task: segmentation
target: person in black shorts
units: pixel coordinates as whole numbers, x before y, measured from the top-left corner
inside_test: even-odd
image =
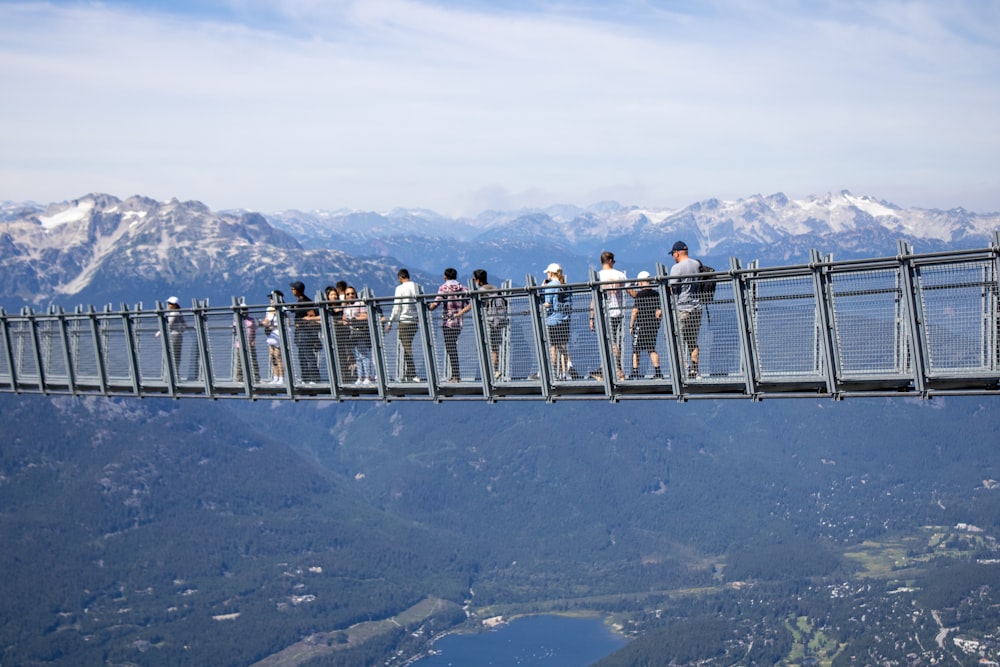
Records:
[[[659,356],[656,350],[656,346],[662,315],[662,310],[659,293],[649,282],[650,273],[641,270],[638,276],[630,322],[630,332],[632,336],[632,370],[630,379],[639,379],[640,356],[642,352],[648,352],[654,371],[654,378],[662,378]]]

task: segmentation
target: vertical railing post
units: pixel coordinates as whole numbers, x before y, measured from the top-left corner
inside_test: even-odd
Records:
[[[912,357],[913,363],[913,377],[915,388],[922,397],[926,395],[926,375],[928,366],[926,338],[926,331],[921,300],[918,293],[918,268],[914,263],[911,256],[913,252],[912,247],[905,241],[899,240],[898,245],[898,252],[897,259],[904,287],[903,295],[906,306],[906,314],[911,343],[914,349]]]
[[[65,311],[60,307],[54,305],[53,309],[56,320],[58,338],[62,347],[65,364],[68,390],[73,394],[77,394],[76,381],[76,375],[73,363],[73,356],[71,353],[70,342]]]
[[[232,300],[232,304],[234,319],[234,329],[238,346],[238,357],[237,361],[240,365],[243,386],[246,396],[253,400],[255,396],[255,380],[253,376],[253,365],[245,323],[244,312],[247,308],[245,300],[234,296]]]
[[[316,334],[320,339],[326,362],[329,390],[332,397],[336,398],[340,396],[342,386],[340,382],[341,374],[340,363],[341,359],[338,346],[342,342],[337,339],[337,328],[331,317],[333,310],[329,307],[328,296],[324,291],[317,294],[323,298],[316,299],[314,295],[313,305],[318,315],[320,328]],[[299,323],[299,314],[303,311],[296,311],[296,323]],[[364,292],[358,298],[367,298]],[[367,300],[364,305],[367,309]]]
[[[101,323],[104,320],[99,320],[97,312],[93,305],[89,305],[87,313],[90,324],[95,357],[95,364],[98,377],[98,381],[102,394],[109,395],[108,374],[105,361],[106,355],[101,340]]]
[[[425,371],[429,395],[436,401],[440,399],[440,393],[438,389],[438,375],[432,345],[432,332],[433,322],[427,307],[427,301],[422,290],[418,290],[420,298],[416,302],[418,321],[418,332],[424,360]]]
[[[124,335],[124,339],[126,347],[126,354],[133,393],[137,396],[141,397],[141,379],[135,342],[135,335],[133,322],[127,304],[122,303],[120,313]]]
[[[605,313],[604,293],[601,288],[597,272],[592,266],[589,270],[588,283],[591,293],[591,300],[595,335],[600,343],[598,347],[599,356],[605,393],[610,397],[614,396],[614,388],[618,380],[613,351],[609,352],[609,347],[613,344],[607,336]]]
[[[840,375],[840,368],[834,344],[834,318],[832,313],[833,305],[831,280],[828,267],[824,264],[817,250],[810,249],[810,267],[813,279],[814,293],[819,321],[819,345],[823,360],[825,380],[828,394],[836,396],[839,390],[838,379]]]
[[[213,365],[210,355],[210,347],[207,332],[207,317],[208,299],[204,300],[192,300],[192,318],[194,322],[197,356],[195,360],[196,366],[203,376],[202,380],[206,397],[215,398],[213,375]]]
[[[545,321],[545,312],[542,305],[543,297],[532,274],[526,274],[526,288],[528,292],[532,326],[534,333],[535,348],[538,365],[538,379],[542,396],[547,399],[551,399],[553,395],[552,378],[551,368],[548,362],[548,355],[545,349],[548,341],[548,333]]]
[[[990,297],[990,321],[991,333],[990,338],[991,342],[990,351],[991,355],[990,364],[990,370],[995,372],[1000,370],[1000,230],[994,232],[991,248],[993,254],[992,273],[989,287]]]
[[[753,287],[751,273],[742,271],[739,262],[736,258],[730,258],[731,273],[734,277],[733,288],[736,306],[736,311],[739,328],[742,363],[744,370],[745,393],[752,397],[757,397],[759,393],[759,385],[757,356],[754,344],[754,310],[756,306],[752,295]]]
[[[163,381],[167,384],[169,397],[178,398],[178,384],[180,376],[180,369],[174,360],[173,347],[170,337],[163,302],[157,301],[155,305],[159,338],[161,342],[161,368],[165,370]]]
[[[480,370],[480,375],[484,397],[491,401],[495,400],[495,391],[493,374],[491,370],[490,344],[488,327],[484,324],[484,316],[485,310],[482,301],[483,292],[480,291],[474,279],[469,279],[467,286],[470,300],[473,329],[476,342],[478,363]]]
[[[26,306],[22,311],[28,334],[27,339],[30,343],[31,347],[30,354],[35,366],[38,388],[39,391],[46,393],[45,371],[42,359],[36,318],[31,308]]]
[[[10,331],[9,322],[6,312],[0,306],[0,330],[2,330],[3,349],[2,352],[6,358],[11,390],[16,393],[20,393],[18,385],[18,373],[14,361],[14,357],[12,343],[10,337]]]
[[[385,364],[381,354],[381,308],[370,288],[364,287],[359,295],[363,302],[367,316],[367,327],[370,345],[370,355],[372,355],[372,362],[375,368],[375,384],[380,398],[385,398],[387,379],[385,373]]]
[[[505,380],[509,380],[511,376],[512,319],[510,309],[510,301],[509,297],[512,286],[512,282],[509,278],[500,285],[505,300],[507,320],[503,328],[498,354],[498,369],[501,373],[501,377]]]
[[[657,261],[655,278],[662,306],[664,332],[666,343],[667,365],[669,369],[674,396],[682,397],[685,393],[684,373],[681,352],[683,344],[674,316],[675,307],[674,305],[672,285],[669,278],[669,271],[666,266]]]
[[[274,293],[275,318],[279,341],[279,354],[282,360],[284,386],[288,396],[294,398],[295,391],[294,386],[294,369],[290,346],[291,337],[288,331],[288,313],[283,296]]]

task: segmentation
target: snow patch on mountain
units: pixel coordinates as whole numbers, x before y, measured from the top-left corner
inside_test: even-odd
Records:
[[[81,199],[74,205],[59,211],[51,215],[41,215],[37,217],[43,228],[49,231],[60,226],[72,223],[76,223],[84,220],[91,212],[94,209],[95,201],[91,199]]]

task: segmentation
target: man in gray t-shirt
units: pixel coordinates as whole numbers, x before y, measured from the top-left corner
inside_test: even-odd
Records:
[[[695,277],[670,282],[678,317],[678,321],[686,357],[687,378],[699,379],[700,375],[698,370],[699,356],[698,340],[702,316],[702,306],[697,294]],[[671,253],[675,263],[670,272],[670,276],[692,276],[702,271],[701,262],[689,257],[687,245],[681,240],[673,245]]]

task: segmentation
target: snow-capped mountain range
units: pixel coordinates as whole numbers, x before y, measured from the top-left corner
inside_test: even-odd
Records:
[[[446,265],[458,268],[463,279],[476,267],[488,268],[494,283],[507,279],[518,285],[553,260],[566,266],[571,280],[585,280],[601,251],[609,248],[632,273],[667,262],[672,242],[683,239],[696,255],[724,267],[729,256],[771,264],[804,262],[811,247],[839,258],[892,255],[899,239],[910,241],[922,252],[988,246],[1000,224],[1000,213],[977,214],[965,210],[903,209],[888,202],[844,191],[795,201],[780,193],[731,201],[705,200],[679,210],[651,209],[605,202],[584,208],[566,205],[518,211],[488,211],[472,218],[452,219],[427,210],[398,209],[385,213],[350,211],[284,211],[267,215],[239,210],[215,212],[199,202],[158,202],[138,195],[124,200],[103,193],[43,206],[32,203],[0,202],[0,297],[14,304],[151,303],[172,291],[226,303],[231,296],[246,295],[251,303],[260,303],[271,288],[287,289],[288,280],[303,279],[311,292],[340,278],[382,294],[391,293],[397,267],[406,265],[431,288]]]

